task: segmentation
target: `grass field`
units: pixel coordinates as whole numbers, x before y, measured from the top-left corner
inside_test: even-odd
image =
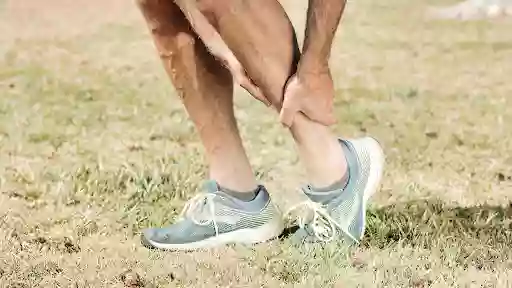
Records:
[[[293,248],[287,238],[252,247],[234,246],[190,253],[150,251],[140,245],[138,234],[147,225],[162,225],[174,220],[186,200],[196,193],[205,177],[202,148],[195,132],[164,73],[145,26],[132,1],[3,0],[0,5],[0,287],[400,287],[512,287],[512,113],[506,111],[512,107],[512,21],[508,19],[472,22],[439,22],[422,18],[427,1],[392,0],[379,2],[364,0],[349,3],[333,52],[332,63],[337,90],[336,107],[339,123],[334,127],[341,137],[356,137],[369,134],[378,138],[386,148],[387,164],[381,191],[376,195],[368,214],[368,231],[361,246],[348,248],[340,244],[306,250]],[[250,158],[261,181],[266,184],[283,210],[302,199],[297,189],[305,182],[290,137],[277,121],[277,115],[238,89],[236,98],[237,116]],[[289,1],[285,3],[300,33],[303,23],[305,3]],[[442,0],[434,4],[450,4]]]

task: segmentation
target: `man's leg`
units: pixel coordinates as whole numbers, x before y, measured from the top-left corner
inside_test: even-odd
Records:
[[[279,111],[282,104],[284,87],[288,79],[295,71],[299,55],[298,45],[292,25],[280,3],[275,0],[246,1],[242,0],[204,0],[199,2],[199,7],[213,19],[212,23],[246,70],[249,76],[271,101],[275,108]],[[309,180],[314,187],[326,187],[342,180],[347,169],[345,158],[337,138],[330,131],[328,127],[309,120],[305,116],[299,115],[291,128],[291,131],[297,145],[301,160],[305,166]]]
[[[341,141],[331,133],[328,127],[312,121],[303,115],[297,115],[291,130],[299,151],[300,157],[306,168],[311,186],[303,190],[312,201],[323,205],[321,209],[315,206],[315,212],[321,214],[308,229],[302,229],[304,239],[311,235],[324,240],[332,239],[336,232],[341,231],[349,240],[358,241],[364,235],[366,204],[369,197],[377,190],[382,171],[383,155],[380,146],[374,139],[366,138],[349,141]],[[272,102],[276,109],[280,111],[285,83],[295,71],[298,59],[298,50],[293,28],[284,10],[276,0],[247,1],[243,0],[203,0],[201,6],[205,14],[212,15],[212,24],[217,27],[220,34],[256,84]],[[318,228],[318,218],[323,218],[329,227]]]
[[[181,11],[171,0],[138,0],[140,7],[147,22],[156,47],[161,56],[164,66],[180,96],[186,109],[198,132],[203,143],[210,168],[210,177],[214,179],[227,188],[238,191],[253,191],[257,186],[238,131],[233,109],[233,87],[232,78],[228,71],[217,62],[207,51],[202,42],[198,40]]]
[[[208,194],[201,194],[192,199],[185,208],[183,218],[175,224],[165,228],[147,229],[143,234],[143,242],[152,247],[168,249],[190,249],[215,245],[231,242],[260,242],[279,235],[282,230],[282,221],[270,200],[269,195],[263,187],[257,185],[238,132],[233,109],[233,86],[232,77],[206,49],[203,43],[199,40],[181,11],[172,0],[138,0],[139,7],[146,20],[156,47],[162,58],[164,66],[180,96],[189,115],[196,127],[206,151],[206,155],[210,166],[210,178],[216,182],[208,182]]]

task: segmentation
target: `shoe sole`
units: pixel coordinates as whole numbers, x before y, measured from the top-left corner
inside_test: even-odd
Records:
[[[361,240],[364,234],[366,227],[366,220],[367,204],[370,198],[376,193],[379,188],[382,177],[384,166],[385,158],[383,150],[379,142],[374,138],[369,137],[364,139],[362,144],[366,147],[370,157],[370,171],[367,184],[364,190],[363,203],[363,212],[364,218],[362,222],[363,224],[361,232]]]
[[[284,225],[281,220],[280,223],[268,223],[254,229],[242,229],[217,235],[197,242],[181,244],[169,244],[156,242],[149,239],[143,234],[141,236],[141,240],[143,245],[149,248],[154,248],[164,250],[193,250],[223,246],[229,244],[244,244],[249,245],[263,243],[279,237],[284,230]]]

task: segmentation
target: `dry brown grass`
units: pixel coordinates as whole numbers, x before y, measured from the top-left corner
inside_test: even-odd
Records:
[[[373,134],[385,145],[388,160],[383,186],[369,213],[369,230],[362,246],[349,249],[337,243],[305,251],[291,246],[287,239],[253,247],[229,247],[191,253],[166,253],[144,249],[136,236],[142,226],[163,224],[173,220],[183,202],[194,193],[205,176],[200,143],[160,65],[141,18],[130,1],[41,1],[13,0],[0,2],[0,278],[0,287],[277,287],[511,287],[511,261],[512,135],[512,114],[506,112],[511,105],[512,46],[511,21],[507,19],[464,23],[432,21],[422,18],[424,4],[402,0],[349,2],[332,60],[338,91],[336,101],[339,124],[334,128],[345,137]],[[250,157],[259,176],[283,208],[301,197],[296,190],[303,180],[290,137],[277,122],[276,116],[238,90],[237,114]],[[290,2],[286,5],[300,30],[304,3]]]

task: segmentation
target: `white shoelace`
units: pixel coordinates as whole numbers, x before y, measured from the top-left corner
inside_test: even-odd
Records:
[[[215,204],[213,200],[217,195],[210,193],[202,193],[195,196],[188,201],[180,214],[180,218],[186,218],[192,220],[196,224],[200,226],[207,226],[213,223],[216,235],[219,235],[219,230],[215,216]],[[203,208],[205,205],[208,206],[209,214],[206,221],[204,218],[200,220],[196,219],[197,215],[199,209]]]
[[[293,206],[285,213],[286,217],[290,216],[294,211],[299,209],[303,207],[307,210],[313,212],[313,218],[311,222],[309,221],[310,217],[297,215],[296,218],[297,223],[301,229],[304,229],[307,223],[310,222],[315,237],[319,240],[323,242],[327,243],[333,240],[336,234],[336,228],[342,229],[340,224],[331,217],[322,205],[313,202],[308,200]]]

